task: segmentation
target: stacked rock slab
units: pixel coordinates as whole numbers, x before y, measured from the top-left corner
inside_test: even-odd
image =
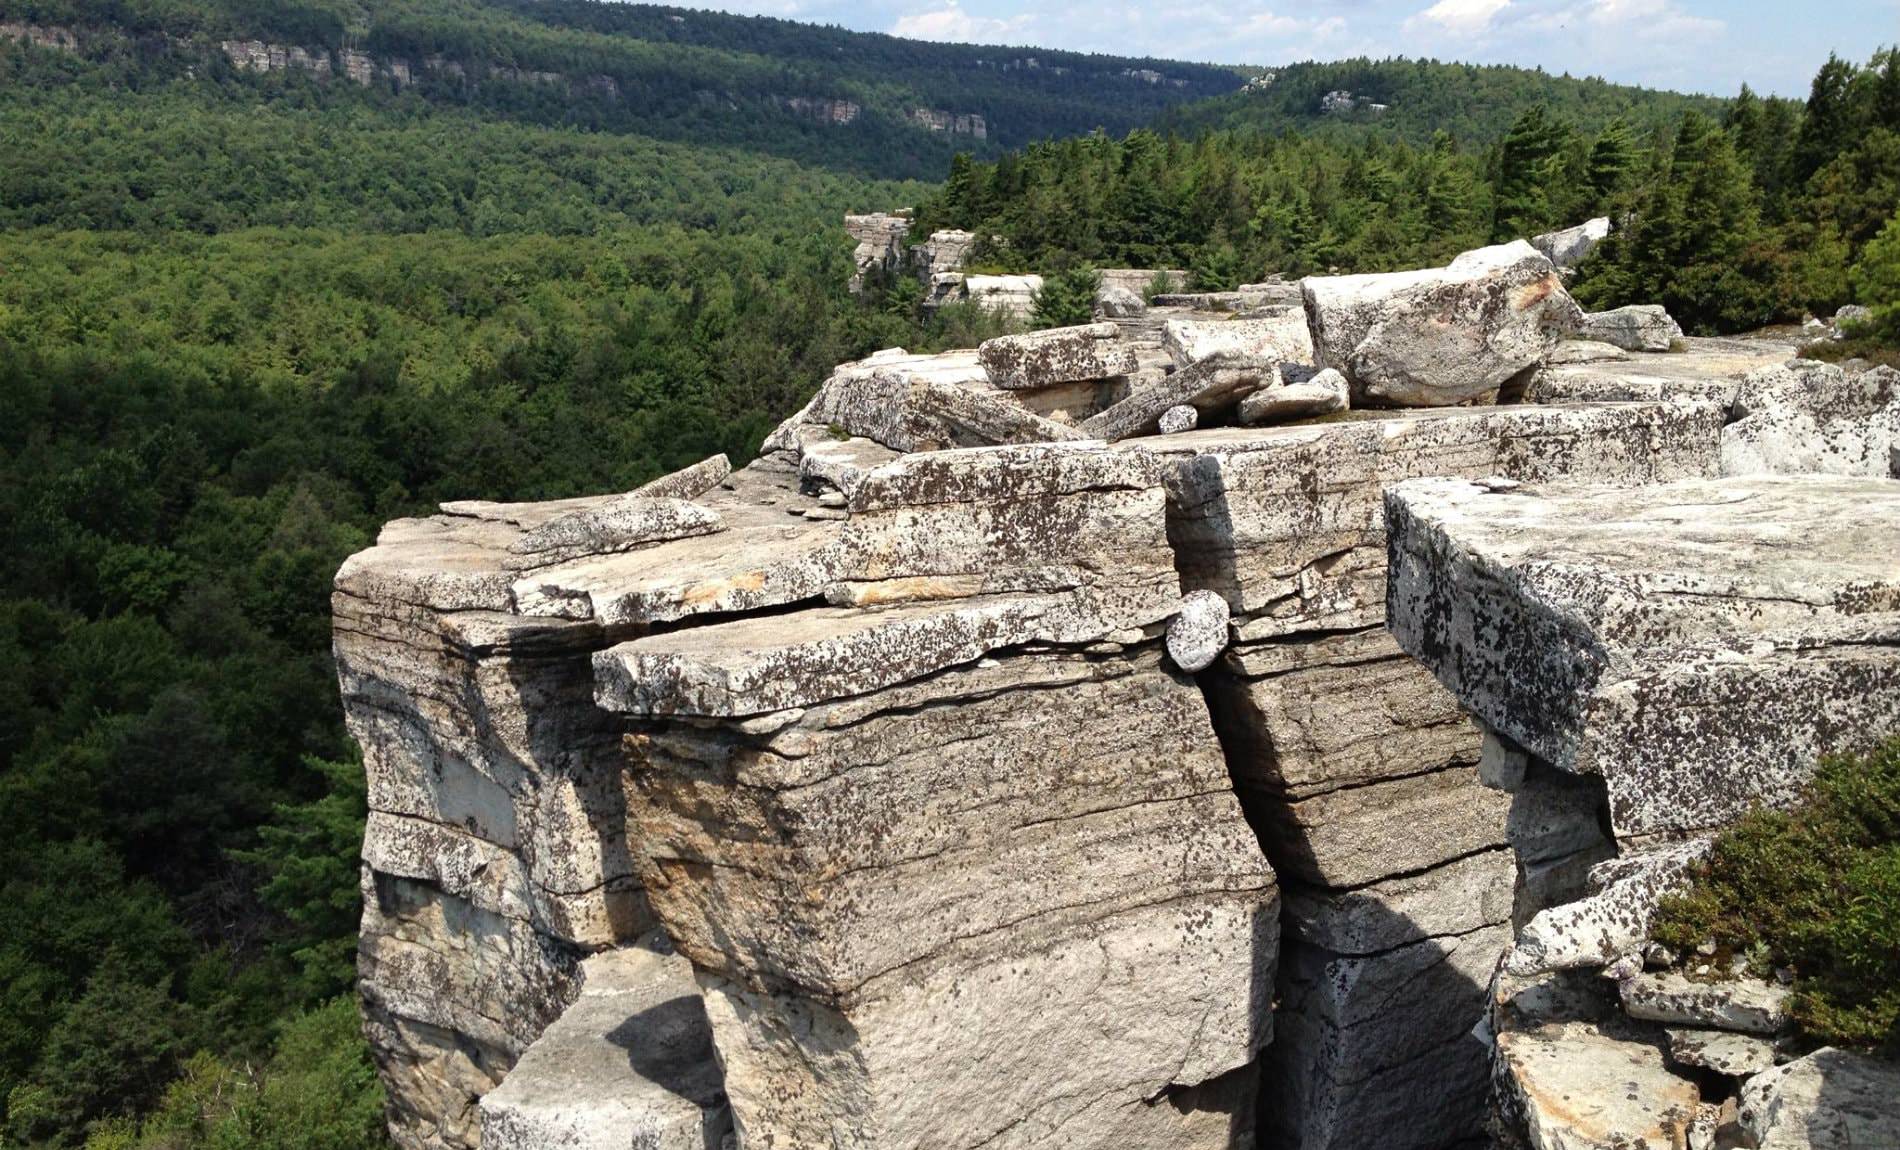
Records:
[[[1572,891],[1555,884],[1530,912],[1491,992],[1501,1134],[1539,1149],[1641,1145],[1872,1145],[1895,1136],[1891,1100],[1900,1078],[1891,1068],[1830,1050],[1785,1066],[1784,988],[1698,957],[1676,970],[1677,958],[1646,944],[1659,897],[1685,886],[1712,833],[1758,804],[1791,804],[1822,753],[1856,750],[1900,732],[1900,482],[1856,477],[1751,475],[1681,480],[1631,491],[1561,482],[1516,488],[1439,479],[1402,484],[1388,494],[1391,565],[1388,618],[1394,637],[1487,726],[1485,779],[1513,792],[1513,816],[1537,789],[1600,797],[1538,807],[1546,836],[1608,828],[1615,857],[1594,863]]]
[[[746,1145],[903,1147],[1078,1146],[1230,1147],[1249,1143],[1257,1052],[1267,1040],[1279,918],[1274,879],[1239,810],[1198,687],[1163,660],[1157,632],[1180,598],[1165,530],[1163,468],[1150,456],[1089,445],[1040,445],[908,455],[870,471],[851,495],[827,598],[839,604],[636,637],[596,656],[599,703],[626,718],[630,806],[644,836],[642,871],[660,920],[695,967],[711,1019],[738,1130]]]
[[[1511,937],[1515,867],[1507,841],[1510,799],[1481,787],[1475,770],[1480,738],[1450,694],[1400,651],[1383,629],[1385,584],[1384,486],[1415,476],[1452,474],[1540,479],[1571,474],[1623,485],[1710,474],[1717,458],[1721,413],[1715,404],[1658,403],[1584,408],[1493,408],[1395,412],[1353,422],[1259,430],[1208,431],[1137,442],[1177,463],[1170,484],[1170,533],[1185,588],[1218,592],[1232,606],[1238,643],[1202,679],[1244,808],[1279,876],[1287,909],[1275,1039],[1263,1067],[1262,1145],[1302,1148],[1446,1147],[1479,1136],[1488,1080],[1488,1053],[1469,1033],[1483,1014],[1484,986]]]
[[[473,505],[466,514],[392,523],[373,549],[349,559],[335,581],[335,654],[349,728],[363,750],[371,805],[364,846],[364,907],[359,964],[369,1037],[391,1099],[391,1133],[403,1147],[473,1146],[479,1141],[474,1101],[493,1086],[570,999],[579,960],[589,951],[633,938],[653,924],[633,871],[612,729],[591,702],[590,655],[605,639],[592,623],[523,618],[512,613],[508,544],[531,526],[605,501],[535,506]]]

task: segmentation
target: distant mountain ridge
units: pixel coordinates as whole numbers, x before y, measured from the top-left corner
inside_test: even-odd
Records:
[[[761,17],[587,0],[398,0],[366,6],[322,2],[268,4],[226,0],[10,0],[0,4],[0,22],[20,30],[8,39],[32,41],[118,71],[130,85],[183,76],[233,81],[278,73],[284,81],[347,79],[366,87],[520,120],[742,147],[884,178],[937,178],[957,150],[992,155],[1045,138],[1130,130],[1175,105],[1237,90],[1246,78],[1233,69],[1152,59],[929,43]]]

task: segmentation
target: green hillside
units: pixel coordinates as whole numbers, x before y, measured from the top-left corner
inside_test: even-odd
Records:
[[[1535,105],[1589,132],[1619,120],[1640,131],[1673,124],[1687,110],[1718,116],[1725,101],[1612,83],[1598,78],[1579,78],[1512,66],[1445,63],[1429,59],[1355,59],[1332,62],[1302,62],[1267,71],[1243,90],[1169,111],[1154,122],[1155,127],[1187,136],[1211,130],[1282,132],[1291,129],[1304,133],[1373,126],[1416,145],[1427,145],[1441,132],[1468,144],[1487,144],[1502,138],[1519,115]],[[1351,101],[1326,97],[1343,92]]]
[[[1174,105],[1235,90],[1242,78],[1230,69],[1157,60],[924,43],[756,17],[578,0],[403,0],[279,3],[232,0],[4,0],[0,19],[71,31],[86,73],[125,91],[185,82],[198,86],[247,86],[285,101],[333,103],[351,88],[359,102],[413,115],[419,105],[474,110],[511,121],[733,146],[872,176],[935,178],[956,150],[989,155],[1039,139],[1094,130],[1127,131]],[[274,48],[285,58],[249,57],[243,53]],[[924,114],[944,117],[937,131],[919,121]]]

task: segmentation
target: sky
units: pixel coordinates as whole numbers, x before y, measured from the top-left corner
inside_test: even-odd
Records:
[[[1530,66],[1649,86],[1730,96],[1745,80],[1758,91],[1804,97],[1814,72],[1832,50],[1861,63],[1882,44],[1900,43],[1900,0],[1442,0],[1097,0],[1024,4],[993,0],[734,0],[705,6],[932,40],[1019,45],[1234,64],[1269,65],[1311,59],[1396,55]]]

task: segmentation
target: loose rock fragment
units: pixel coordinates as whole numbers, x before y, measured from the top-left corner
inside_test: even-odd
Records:
[[[1199,411],[1192,406],[1183,404],[1170,408],[1159,417],[1158,426],[1161,434],[1177,434],[1192,430],[1199,424]]]
[[[1117,342],[1118,328],[1112,323],[1101,323],[992,338],[978,348],[978,357],[994,386],[1009,390],[1046,388],[1058,384],[1105,379],[1134,372],[1138,366],[1132,348]]]
[[[724,481],[731,474],[731,466],[727,456],[721,453],[694,465],[651,481],[630,493],[637,497],[693,500]]]
[[[1633,1017],[1646,1020],[1763,1035],[1774,1035],[1786,1024],[1787,989],[1774,984],[1745,979],[1696,982],[1677,972],[1646,972],[1620,984],[1623,1009]]]
[[[1180,368],[1217,355],[1234,356],[1304,364],[1313,362],[1313,343],[1303,310],[1290,306],[1276,315],[1254,318],[1223,320],[1171,319],[1165,322],[1162,345]]]
[[[1337,370],[1325,369],[1302,381],[1292,382],[1282,373],[1281,382],[1254,392],[1241,401],[1238,414],[1239,422],[1245,426],[1274,424],[1347,410],[1350,390],[1345,379]]]
[[[1224,598],[1211,591],[1195,591],[1185,597],[1180,610],[1169,624],[1166,637],[1166,644],[1169,655],[1179,667],[1188,672],[1197,672],[1212,664],[1226,648],[1231,638],[1229,606]]]
[[[1684,336],[1681,328],[1661,305],[1630,305],[1609,311],[1584,314],[1578,335],[1581,339],[1611,345],[1627,351],[1656,353],[1670,351]]]

